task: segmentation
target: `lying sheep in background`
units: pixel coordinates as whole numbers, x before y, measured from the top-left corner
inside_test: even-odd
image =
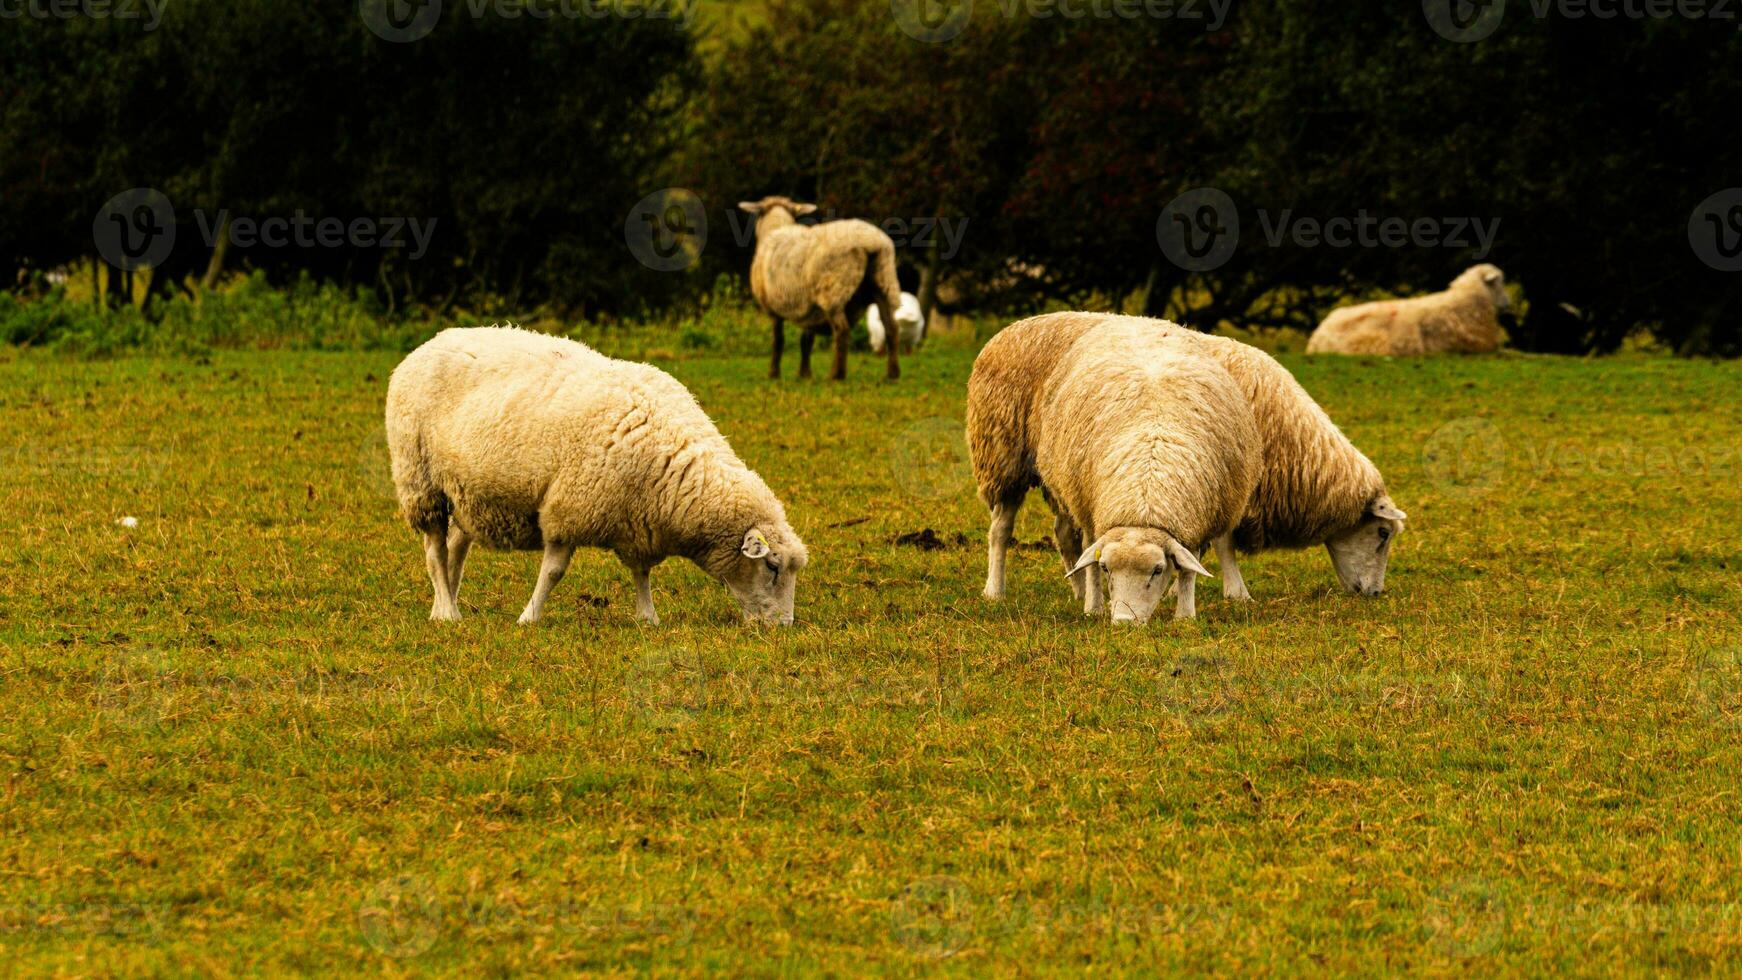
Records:
[[[752,294],[772,319],[773,337],[770,377],[779,379],[786,320],[800,327],[800,378],[810,378],[810,357],[814,335],[826,327],[833,333],[834,355],[830,376],[833,380],[845,379],[850,323],[848,309],[864,302],[876,305],[886,320],[894,323],[901,291],[897,280],[895,246],[889,236],[871,223],[857,220],[839,220],[812,226],[799,225],[796,218],[815,212],[815,205],[798,203],[784,197],[771,196],[755,202],[741,202],[738,207],[756,217],[757,243],[750,274]],[[895,345],[887,347],[887,378],[900,378],[899,359]]]
[[[1137,320],[1082,334],[1051,360],[1050,370],[1034,377],[1034,395],[1020,423],[1024,460],[1019,479],[993,486],[982,480],[981,495],[993,509],[991,541],[1006,544],[1027,490],[1038,482],[1055,513],[1056,541],[1075,592],[1092,615],[1103,608],[1100,578],[1106,577],[1114,622],[1147,622],[1174,575],[1178,576],[1177,618],[1195,616],[1195,577],[1207,574],[1197,556],[1211,541],[1228,536],[1244,513],[1258,478],[1258,433],[1244,394],[1224,368],[1179,339]],[[978,362],[970,382],[969,443],[975,450],[976,473],[991,471],[980,463],[985,447],[1008,448],[1009,432],[984,400],[989,393]],[[986,595],[1003,595],[1003,549],[995,546]]]
[[[753,623],[792,623],[796,578],[809,560],[804,545],[789,526],[781,504],[755,472],[745,467],[686,388],[652,366],[610,359],[579,343],[516,328],[447,329],[406,357],[393,373],[387,393],[386,423],[395,487],[406,521],[424,536],[426,567],[436,594],[431,619],[458,620],[457,594],[470,544],[545,552],[536,589],[519,621],[536,622],[577,547],[609,548],[630,569],[635,580],[637,618],[657,624],[649,583],[649,571],[669,556],[685,557],[725,584]]]
[[[1037,479],[1032,463],[1032,414],[1043,380],[1066,350],[1086,333],[1111,324],[1137,323],[1190,344],[1222,365],[1244,392],[1259,430],[1261,466],[1256,487],[1232,539],[1215,541],[1227,598],[1251,598],[1237,564],[1236,549],[1248,552],[1325,545],[1340,583],[1351,593],[1374,595],[1383,589],[1391,544],[1408,516],[1393,504],[1378,469],[1353,445],[1285,368],[1259,349],[1225,338],[1201,334],[1165,321],[1091,313],[1056,313],[1033,318],[1008,326],[986,344],[975,363],[969,385],[967,436],[980,496],[994,512],[986,596],[1003,597],[1005,553],[1013,525],[999,521],[1000,501],[1020,498]]]
[[[1511,309],[1501,270],[1490,264],[1477,264],[1464,272],[1444,291],[1416,298],[1367,303],[1333,310],[1309,338],[1306,353],[1409,356],[1438,353],[1489,353],[1499,348],[1502,338],[1499,316]]]
[[[894,316],[899,329],[898,334],[903,353],[911,353],[923,340],[927,331],[927,326],[918,298],[911,293],[901,292],[900,303]],[[865,320],[870,346],[873,352],[883,353],[887,334],[877,306],[867,307]]]

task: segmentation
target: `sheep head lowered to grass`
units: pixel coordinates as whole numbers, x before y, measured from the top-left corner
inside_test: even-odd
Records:
[[[815,335],[826,329],[832,333],[834,354],[830,377],[835,380],[844,379],[851,318],[848,310],[869,303],[877,306],[885,322],[894,322],[900,299],[894,243],[887,234],[869,222],[847,219],[806,226],[797,219],[816,212],[816,206],[777,196],[739,203],[739,208],[756,217],[756,247],[750,275],[752,294],[771,318],[773,331],[770,378],[779,378],[787,321],[800,328],[800,378],[810,377],[810,356]],[[900,374],[897,345],[887,346],[887,378],[896,379]]]

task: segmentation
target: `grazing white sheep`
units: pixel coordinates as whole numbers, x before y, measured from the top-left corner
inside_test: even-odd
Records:
[[[750,274],[752,294],[772,319],[773,337],[770,377],[779,379],[787,320],[800,327],[800,378],[809,378],[811,350],[815,334],[826,328],[833,333],[834,353],[830,379],[845,379],[850,324],[848,308],[865,302],[877,305],[886,320],[894,322],[901,292],[896,276],[895,246],[889,236],[874,225],[860,220],[838,220],[811,226],[800,225],[796,218],[813,213],[817,207],[774,195],[758,201],[739,203],[741,209],[756,216],[757,243]],[[899,359],[895,345],[886,348],[888,379],[900,378]]]
[[[1007,541],[1027,488],[1038,481],[1055,513],[1056,540],[1073,588],[1091,614],[1104,608],[1100,578],[1106,577],[1113,621],[1146,623],[1174,575],[1178,576],[1177,618],[1195,616],[1195,577],[1207,574],[1197,556],[1209,543],[1230,533],[1244,513],[1258,476],[1258,433],[1244,394],[1224,368],[1177,339],[1137,321],[1082,334],[1060,352],[1042,379],[1023,424],[1032,473],[1020,490],[993,494],[993,541]],[[999,421],[983,413],[969,413],[969,446],[983,446],[1003,435],[980,430]],[[987,595],[1002,595],[1002,553],[995,553],[995,580],[988,578]]]
[[[473,540],[493,548],[544,551],[537,587],[519,621],[535,622],[578,546],[611,549],[633,573],[638,618],[657,624],[649,583],[649,571],[669,556],[686,557],[727,586],[749,620],[767,624],[792,623],[796,578],[809,559],[777,499],[755,472],[743,464],[687,389],[654,367],[608,358],[577,342],[512,328],[447,329],[406,357],[390,379],[386,405],[386,428],[397,495],[407,522],[424,536],[426,565],[435,593],[432,620],[460,619],[456,601],[467,553]]]
[[[904,353],[911,353],[924,340],[927,325],[917,296],[903,291],[900,297],[900,303],[895,314],[899,339]],[[865,321],[871,350],[882,354],[886,340],[884,323],[877,307],[873,305],[867,308]]]
[[[1499,314],[1511,310],[1501,270],[1490,264],[1475,265],[1457,277],[1445,291],[1415,298],[1367,303],[1333,310],[1309,338],[1306,353],[1408,356],[1439,353],[1489,353],[1499,348],[1502,338]]]
[[[1215,541],[1226,597],[1251,598],[1237,564],[1236,548],[1246,552],[1325,545],[1340,583],[1350,592],[1373,595],[1383,590],[1392,540],[1401,533],[1407,515],[1393,504],[1378,469],[1353,445],[1287,370],[1262,351],[1230,339],[1201,334],[1164,321],[1089,313],[1058,313],[1027,319],[1005,328],[988,342],[976,360],[969,384],[967,424],[971,455],[980,497],[993,511],[986,596],[999,599],[1004,593],[1004,563],[1012,526],[999,516],[1039,480],[1033,464],[1033,411],[1045,379],[1064,352],[1086,333],[1111,325],[1137,323],[1179,339],[1220,363],[1244,392],[1258,426],[1262,468],[1242,521],[1230,536]],[[1055,527],[1055,537],[1070,529]]]

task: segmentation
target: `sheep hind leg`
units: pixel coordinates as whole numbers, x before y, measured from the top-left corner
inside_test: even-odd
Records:
[[[785,338],[784,319],[775,316],[772,320],[772,348],[769,378],[775,380],[779,380],[781,375],[781,359],[785,344]]]
[[[991,507],[991,521],[988,537],[988,577],[983,593],[986,599],[1000,600],[1006,595],[1006,556],[1022,499],[1000,500]]]
[[[801,329],[800,346],[800,353],[801,357],[799,373],[799,379],[808,379],[812,377],[811,364],[811,356],[816,332],[808,326]]]
[[[430,578],[434,592],[434,600],[429,618],[433,621],[458,621],[461,617],[449,587],[446,519],[442,518],[437,526],[426,529],[423,533],[426,570]]]
[[[901,375],[899,363],[900,350],[904,345],[904,331],[894,319],[895,308],[885,301],[878,301],[877,306],[880,316],[886,325],[886,341],[885,345],[887,362],[886,375],[887,380],[898,380]]]
[[[551,591],[564,575],[575,550],[574,546],[560,546],[546,542],[538,580],[533,596],[519,618],[519,624],[536,623],[542,616],[543,609]]]
[[[833,345],[833,359],[830,376],[830,380],[840,381],[846,379],[847,367],[847,351],[851,330],[850,324],[844,311],[835,311],[830,317]],[[891,350],[890,358],[895,358],[893,345],[885,344]]]
[[[1215,539],[1214,544],[1223,581],[1223,594],[1226,599],[1251,602],[1252,597],[1244,581],[1237,562],[1236,552],[1230,534]]]

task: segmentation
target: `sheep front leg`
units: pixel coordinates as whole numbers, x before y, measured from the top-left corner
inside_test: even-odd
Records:
[[[434,601],[429,618],[433,621],[458,621],[461,617],[449,588],[449,576],[447,562],[447,538],[446,521],[442,519],[441,526],[424,531],[424,547],[427,572],[431,580],[434,591]]]
[[[650,568],[634,567],[631,570],[636,592],[636,618],[656,627],[659,623],[659,618],[652,602],[650,579]]]
[[[1214,543],[1220,570],[1224,582],[1223,589],[1224,597],[1231,600],[1251,601],[1252,599],[1238,566],[1236,553],[1230,533],[1216,539]]]
[[[1083,572],[1084,599],[1084,613],[1090,616],[1101,616],[1106,610],[1102,569],[1098,562],[1091,562]],[[1092,542],[1096,540],[1093,530],[1089,528],[1081,528],[1078,533]]]
[[[829,380],[845,380],[847,371],[847,349],[850,337],[851,327],[843,311],[835,311],[829,319],[833,335],[833,362]],[[893,341],[886,345],[891,352],[891,358],[895,357]]]
[[[781,360],[785,342],[784,320],[779,317],[772,317],[772,348],[770,372],[769,377],[774,380],[779,380],[781,375]]]
[[[799,375],[799,379],[809,379],[812,375],[810,362],[815,335],[814,329],[809,326],[802,328],[800,344],[801,361]]]
[[[1001,501],[993,505],[991,512],[991,523],[988,535],[988,576],[983,594],[987,599],[998,600],[1005,596],[1006,558],[1021,500],[1013,501]]]
[[[447,565],[446,570],[449,596],[455,602],[456,606],[465,563],[468,555],[472,538],[461,528],[455,525],[450,527],[447,541]]]
[[[563,577],[574,552],[574,546],[561,546],[546,542],[538,582],[532,597],[519,619],[520,624],[536,623],[542,616],[542,611],[551,591]]]
[[[1054,535],[1055,541],[1076,600],[1083,602],[1086,592],[1087,571],[1069,574],[1081,556],[1083,546],[1081,534],[1072,522],[1061,512],[1055,515]]]
[[[1195,618],[1195,588],[1196,574],[1182,568],[1177,571],[1178,594],[1175,615],[1175,619],[1186,619]]]

